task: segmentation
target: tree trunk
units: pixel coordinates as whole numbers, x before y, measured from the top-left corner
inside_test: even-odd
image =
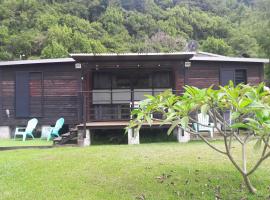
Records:
[[[243,176],[245,184],[247,187],[250,193],[254,193],[252,194],[256,193],[257,190],[254,188],[250,181],[249,177],[246,175],[247,171],[247,167],[246,152],[246,145],[244,142],[242,145],[242,160],[243,164],[242,162],[243,166]]]
[[[255,189],[257,188],[254,188],[250,181],[249,177],[247,175],[243,175],[243,177],[245,184],[246,185],[249,192],[253,194],[255,194],[257,190]]]

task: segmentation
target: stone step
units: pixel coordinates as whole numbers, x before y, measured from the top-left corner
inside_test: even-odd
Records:
[[[53,139],[54,142],[58,142],[62,140],[62,137],[58,137]]]
[[[71,144],[69,143],[71,142],[73,143],[74,141],[74,144],[77,144],[77,136],[78,130],[77,128],[73,128],[69,130],[69,132],[62,134],[61,137],[56,138],[52,141],[54,141],[54,145],[60,146],[61,145]]]
[[[69,131],[68,133],[65,133],[61,135],[62,138],[69,137],[71,135]]]

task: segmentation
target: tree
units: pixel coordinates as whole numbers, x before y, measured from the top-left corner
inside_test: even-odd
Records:
[[[218,39],[210,36],[210,37],[203,41],[201,46],[203,51],[219,54],[224,55],[230,55],[232,52],[232,48],[222,39]]]
[[[68,56],[68,52],[66,48],[60,44],[54,41],[52,41],[52,43],[48,45],[42,50],[41,55],[42,58],[57,58],[66,57]]]
[[[233,165],[242,176],[250,193],[255,193],[256,191],[249,178],[258,168],[262,162],[270,156],[270,89],[261,84],[257,86],[244,85],[242,84],[234,86],[232,82],[229,85],[213,91],[212,87],[205,89],[200,89],[190,86],[186,86],[183,96],[177,96],[168,91],[156,96],[150,96],[145,100],[141,102],[138,109],[133,110],[132,114],[134,118],[130,123],[128,128],[139,129],[146,121],[150,126],[154,120],[159,120],[161,124],[172,123],[167,133],[169,134],[177,127],[178,127],[191,134],[198,136],[210,147],[220,153],[227,156]],[[196,123],[206,127],[207,125],[200,124],[194,115],[199,112],[205,115],[207,114],[214,123],[214,127],[223,138],[225,149],[218,148],[206,138],[202,135],[196,132],[192,126],[192,123]],[[261,149],[260,157],[256,160],[252,160],[253,165],[248,171],[247,164],[247,146],[254,143],[249,141],[256,141],[254,148]],[[232,149],[235,143],[240,144],[242,149],[242,157],[240,164],[235,157],[235,153]],[[231,114],[231,122],[227,121],[224,116],[229,110]],[[159,113],[164,117],[157,119],[152,119],[153,113]]]
[[[184,38],[180,37],[175,38],[170,36],[163,32],[157,32],[157,33],[153,35],[150,39],[146,39],[144,47],[143,52],[167,52],[178,51],[182,51],[186,45],[186,41]]]

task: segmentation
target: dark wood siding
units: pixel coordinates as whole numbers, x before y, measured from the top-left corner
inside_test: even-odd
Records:
[[[28,119],[36,116],[39,120],[39,125],[43,125],[54,124],[59,117],[64,117],[67,124],[77,124],[82,118],[82,96],[77,93],[82,90],[89,91],[93,89],[93,84],[92,76],[94,72],[104,70],[114,71],[120,69],[127,69],[127,73],[130,72],[129,68],[135,68],[146,73],[149,71],[172,71],[173,86],[175,90],[182,91],[185,84],[192,85],[201,88],[209,87],[210,85],[214,85],[218,86],[221,82],[220,77],[220,73],[221,69],[247,69],[247,82],[251,84],[257,84],[263,80],[263,64],[256,63],[206,62],[199,61],[193,62],[190,68],[184,68],[184,61],[174,60],[149,60],[144,62],[141,60],[137,61],[133,60],[115,61],[84,63],[84,78],[83,85],[81,85],[81,70],[75,69],[74,63],[37,64],[24,65],[18,66],[8,66],[0,68],[0,114],[1,118],[0,125],[25,125]],[[29,117],[16,118],[16,96],[21,96],[16,94],[16,72],[21,71],[28,73],[29,77],[28,84],[29,92],[24,92],[29,94],[28,106],[29,108]],[[90,103],[84,108],[89,111],[91,103],[91,93],[85,95]],[[6,113],[7,108],[10,112],[10,118],[7,118]]]
[[[66,124],[77,124],[79,119],[80,99],[78,93],[81,89],[80,87],[81,81],[80,77],[81,73],[80,70],[76,70],[73,63],[58,63],[56,64],[41,64],[14,66],[1,67],[2,74],[1,87],[1,91],[0,91],[2,99],[1,112],[2,118],[0,125],[25,125],[28,119],[36,116],[39,120],[39,125],[53,125],[57,119],[64,116]],[[16,111],[15,107],[16,103],[16,94],[15,90],[16,82],[16,71],[24,71],[25,73],[29,73],[29,100],[27,101],[29,106],[29,113],[28,117],[20,118],[16,118]],[[7,118],[6,113],[7,108],[10,112],[10,118]]]
[[[190,68],[188,68],[188,85],[190,85],[195,86],[200,88],[204,88],[208,87],[212,85],[219,85],[219,71],[220,63],[206,62],[193,62]]]
[[[173,66],[173,76],[174,84],[174,88],[177,92],[178,94],[182,92],[183,91],[183,87],[185,84],[185,71],[184,64],[182,63],[180,63]]]
[[[16,82],[15,89],[15,113],[16,117],[28,117],[30,109],[29,108],[29,73],[26,71],[18,71],[17,70],[16,75],[15,84]]]
[[[43,117],[44,112],[43,107],[43,95],[44,97],[43,88],[43,73],[41,72],[30,72],[29,75],[29,87],[30,93],[29,98],[30,96],[29,105],[30,109],[29,107],[30,115],[28,116],[39,117]]]
[[[225,69],[229,70],[234,69],[232,70],[241,69],[246,69],[247,71],[247,83],[253,84],[257,84],[263,81],[263,64],[259,63],[251,63],[223,62],[211,62],[201,61],[192,62],[191,66],[188,70],[188,84],[191,85],[201,88],[209,87],[209,86],[213,85],[217,86],[221,84],[222,84],[220,72]]]

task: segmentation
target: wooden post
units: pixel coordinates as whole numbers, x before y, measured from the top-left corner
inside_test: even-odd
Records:
[[[87,99],[86,101],[87,96],[85,95],[84,94],[84,99],[83,106],[84,104],[83,109],[83,119],[84,127],[83,131],[84,129],[83,135],[85,138],[86,134],[86,124],[87,118],[86,120],[86,115],[87,109],[86,111],[87,108],[86,103]]]

